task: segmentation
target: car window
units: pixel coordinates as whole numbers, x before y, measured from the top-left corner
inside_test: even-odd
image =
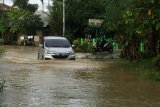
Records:
[[[64,39],[46,39],[45,42],[45,46],[48,47],[67,47],[65,48],[70,47],[70,45],[69,41],[68,41]]]

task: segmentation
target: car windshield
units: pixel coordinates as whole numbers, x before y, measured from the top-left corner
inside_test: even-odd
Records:
[[[70,43],[66,40],[64,39],[46,39],[45,44],[46,47],[66,47],[64,48],[70,47]]]

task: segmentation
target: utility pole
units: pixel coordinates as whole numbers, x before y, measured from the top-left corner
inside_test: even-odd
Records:
[[[50,5],[50,0],[48,0],[48,8]]]
[[[44,2],[45,1],[41,0],[42,6],[43,12],[44,10]]]
[[[63,36],[65,36],[65,0],[63,0]]]

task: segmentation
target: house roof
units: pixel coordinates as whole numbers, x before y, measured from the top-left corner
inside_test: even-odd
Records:
[[[1,3],[0,4],[0,10],[4,10],[9,8],[11,7],[5,4]]]

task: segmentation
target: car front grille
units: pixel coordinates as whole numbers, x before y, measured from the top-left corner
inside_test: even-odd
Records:
[[[68,58],[69,54],[60,53],[56,55],[52,55],[53,58],[58,59],[64,59]]]

